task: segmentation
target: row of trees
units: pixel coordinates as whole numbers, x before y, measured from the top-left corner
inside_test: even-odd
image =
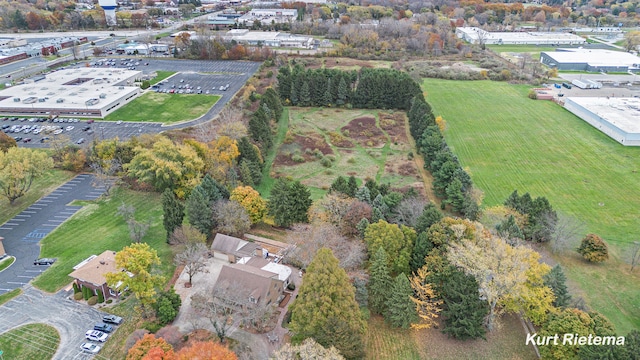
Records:
[[[410,100],[421,92],[418,84],[406,73],[390,69],[371,69],[363,68],[359,72],[330,69],[306,69],[300,64],[294,64],[293,68],[288,66],[281,67],[278,74],[278,91],[283,102],[298,106],[343,106],[349,104],[354,107],[361,108],[368,108],[397,109],[408,110],[411,105]]]

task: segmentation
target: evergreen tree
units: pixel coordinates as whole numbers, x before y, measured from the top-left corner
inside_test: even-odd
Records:
[[[552,304],[556,307],[565,307],[569,305],[571,298],[566,285],[566,277],[560,265],[558,264],[551,269],[551,271],[544,276],[544,285],[548,287],[553,291],[555,298]]]
[[[389,272],[387,255],[383,247],[379,247],[375,254],[371,260],[371,264],[369,270],[370,275],[368,287],[369,291],[369,309],[374,313],[381,314],[385,314],[387,308],[386,299],[389,297],[392,283],[392,279]]]
[[[346,359],[358,359],[364,357],[364,335],[366,324],[362,316],[355,298],[354,289],[345,271],[338,266],[338,261],[330,250],[322,247],[318,252],[308,267],[297,297],[290,307],[291,315],[290,327],[294,334],[292,341],[298,343],[307,338],[314,338],[322,345],[326,347],[335,346]]]
[[[209,198],[205,191],[201,186],[196,186],[187,199],[186,204],[186,210],[188,215],[189,223],[194,227],[207,236],[209,236],[214,226],[213,219],[213,212],[211,207]]]
[[[418,234],[415,244],[412,251],[410,263],[410,269],[412,273],[424,266],[425,262],[425,258],[428,254],[434,247],[433,243],[429,239],[427,233],[423,231]]]
[[[207,173],[203,178],[203,179],[200,185],[205,191],[205,192],[210,199],[212,203],[219,200],[224,199],[229,199],[230,193],[228,189],[223,185],[218,182],[214,179]]]
[[[509,215],[507,218],[500,223],[496,225],[496,230],[499,236],[508,239],[512,238],[516,238],[525,239],[521,229],[517,224],[513,215]]]
[[[330,192],[336,192],[348,195],[349,190],[347,182],[343,176],[339,176],[332,184],[330,188]]]
[[[322,105],[325,106],[331,106],[333,103],[333,97],[331,91],[331,79],[329,78],[327,82],[327,86],[322,99]]]
[[[456,178],[446,187],[447,203],[451,204],[453,211],[460,213],[464,208],[465,202],[465,198],[462,187],[462,184],[460,180]]]
[[[365,233],[366,229],[370,224],[369,220],[366,218],[362,218],[355,227],[357,228],[360,238],[363,238]]]
[[[238,142],[237,146],[240,154],[237,159],[239,164],[242,160],[246,160],[254,163],[260,166],[260,169],[262,169],[262,158],[259,151],[258,147],[254,146],[247,137],[242,137]]]
[[[282,103],[277,94],[273,88],[269,87],[262,96],[261,101],[265,103],[273,113],[273,118],[277,123],[282,115],[283,109]]]
[[[311,96],[309,82],[305,81],[302,85],[299,96],[299,100],[300,106],[307,106],[311,105]]]
[[[351,197],[354,197],[357,190],[357,182],[356,178],[352,175],[351,175],[348,180],[347,189],[347,195]]]
[[[366,203],[371,204],[371,197],[369,189],[365,186],[360,187],[355,193],[355,198]]]
[[[348,97],[349,89],[345,80],[345,77],[341,77],[339,82],[337,96],[336,104],[340,106],[345,105],[348,101]]]
[[[245,186],[250,186],[254,188],[255,184],[253,180],[253,176],[249,165],[249,161],[247,160],[242,160],[240,163],[239,170],[240,174],[240,178],[242,182]]]
[[[278,91],[280,98],[283,102],[290,98],[292,89],[291,82],[291,70],[288,65],[287,65],[280,68],[277,76],[278,82]]]
[[[184,218],[184,207],[179,201],[172,190],[168,188],[163,192],[162,198],[163,214],[163,224],[165,229],[167,233],[167,242],[168,242],[175,229],[181,226]]]
[[[419,319],[417,315],[415,303],[412,300],[413,290],[407,277],[403,272],[394,279],[390,295],[386,301],[387,311],[385,318],[392,326],[406,329],[410,327],[411,324],[418,322]]]
[[[273,143],[273,135],[269,123],[269,119],[263,108],[259,107],[257,111],[252,115],[249,121],[249,133],[252,139],[262,145],[263,151],[266,149],[270,149]]]
[[[298,181],[294,182],[284,179],[278,179],[275,184],[271,192],[271,196],[268,207],[270,215],[274,217],[274,221],[278,226],[289,227],[294,223],[303,222],[308,222],[308,216],[307,212],[312,202],[310,195],[309,189]]]
[[[383,196],[379,193],[375,198],[372,203],[372,207],[374,215],[378,210],[378,215],[376,216],[379,216],[377,220],[372,220],[372,222],[376,222],[381,219],[383,220],[387,220],[390,214],[390,210],[389,207],[384,200]]]
[[[364,186],[368,188],[369,189],[370,197],[371,200],[375,199],[378,195],[379,193],[380,195],[379,187],[375,180],[371,179],[367,179],[364,185]]]
[[[474,339],[480,337],[484,338],[486,330],[484,326],[484,320],[489,311],[489,307],[486,301],[480,299],[478,291],[479,286],[474,276],[468,275],[454,267],[450,265],[450,275],[443,278],[441,297],[443,301],[443,310],[441,314],[444,320],[444,324],[443,333],[447,334],[457,339]]]
[[[430,202],[424,207],[422,214],[418,218],[416,222],[415,228],[417,232],[425,232],[434,224],[440,221],[443,217],[442,213],[440,212],[434,204]]]

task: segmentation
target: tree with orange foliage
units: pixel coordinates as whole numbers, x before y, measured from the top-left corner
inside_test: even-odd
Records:
[[[237,360],[237,357],[235,353],[219,343],[211,341],[205,342],[194,342],[189,346],[182,349],[171,359],[180,360]]]
[[[161,338],[157,338],[152,334],[145,334],[141,339],[137,341],[131,349],[127,352],[126,360],[134,360],[169,359],[166,356],[170,351],[173,356],[172,346],[163,339]],[[153,349],[159,349],[159,352]],[[147,357],[152,355],[155,357]],[[155,351],[152,354],[151,350]]]

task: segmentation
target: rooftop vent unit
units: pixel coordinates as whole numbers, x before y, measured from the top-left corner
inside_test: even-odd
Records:
[[[106,98],[107,94],[105,93],[101,93],[99,96],[99,98],[104,99]]]
[[[56,101],[56,103],[63,103],[64,101],[64,99],[62,98],[58,98]]]

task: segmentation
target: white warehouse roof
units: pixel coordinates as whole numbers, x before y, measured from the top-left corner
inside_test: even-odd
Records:
[[[640,57],[626,52],[601,49],[558,49],[558,51],[552,52],[542,52],[558,63],[587,63],[593,67],[624,66],[631,68],[637,68],[640,63]]]

